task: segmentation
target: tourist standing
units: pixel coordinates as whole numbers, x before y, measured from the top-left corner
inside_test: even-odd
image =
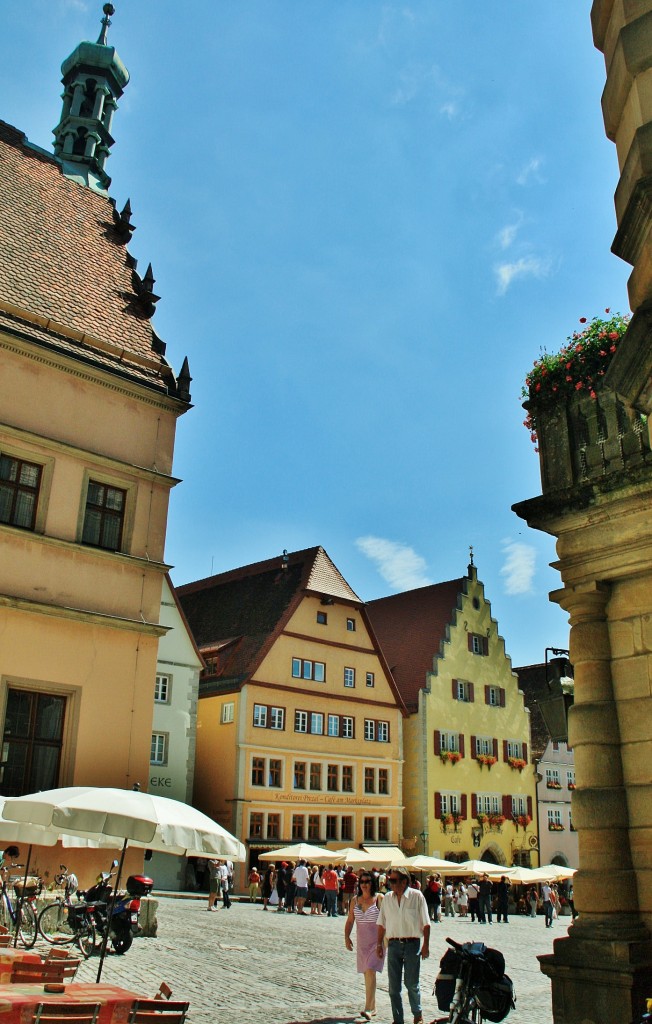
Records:
[[[331,863],[322,875],[322,880],[324,884],[327,916],[334,917],[338,917],[337,906],[337,902],[339,891],[339,878]]]
[[[207,866],[208,866],[209,878],[208,911],[217,910],[216,904],[217,902],[218,892],[221,892],[221,878],[219,861],[215,860],[209,860]]]
[[[250,902],[255,903],[257,900],[259,893],[259,889],[261,878],[259,873],[256,867],[254,867],[250,870],[248,878]]]
[[[229,891],[229,875],[227,865],[225,861],[220,861],[219,865],[220,883],[221,887],[222,903],[223,909],[231,909],[231,903]]]
[[[528,891],[527,898],[530,910],[529,916],[536,919],[538,903],[538,895],[536,887],[532,886]]]
[[[509,894],[510,884],[505,875],[502,875],[496,887],[497,897],[497,923],[508,923],[508,914]]]
[[[305,860],[300,859],[294,870],[292,878],[296,888],[295,890],[296,910],[298,914],[305,915],[304,905],[308,896],[308,892],[309,872]]]
[[[475,920],[477,915],[478,923],[480,920],[478,906],[479,890],[477,881],[474,878],[467,887],[468,908],[470,913],[472,924]]]
[[[546,882],[544,882],[541,887],[545,924],[546,928],[551,927],[553,919],[553,906],[551,898],[552,892],[550,884]]]
[[[342,894],[342,904],[344,913],[348,913],[350,904],[355,898],[358,881],[358,877],[351,866],[348,866],[343,877]]]
[[[478,884],[478,915],[479,923],[487,923],[492,924],[492,908],[491,899],[493,888],[492,883],[485,872],[482,876]]]
[[[351,935],[355,923],[357,963],[357,972],[364,974],[365,988],[365,1005],[360,1015],[363,1020],[370,1020],[376,1016],[376,975],[383,970],[384,960],[384,948],[380,956],[377,951],[378,919],[383,896],[376,891],[376,883],[370,872],[362,871],[358,881],[358,890],[351,900],[344,932],[346,948],[351,951],[353,947]]]
[[[403,867],[391,867],[387,876],[391,891],[382,902],[378,919],[377,952],[378,957],[382,956],[385,936],[388,941],[388,952],[387,956],[389,992],[394,1024],[405,1024],[401,990],[404,980],[415,1024],[423,1024],[419,978],[420,974],[420,960],[429,957],[430,922],[424,895],[417,890],[409,888],[409,871]]]
[[[263,910],[267,912],[269,902],[276,883],[276,870],[273,864],[266,869],[263,879],[262,888]]]

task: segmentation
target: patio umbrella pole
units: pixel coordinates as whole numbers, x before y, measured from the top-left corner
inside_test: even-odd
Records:
[[[22,891],[18,897],[16,907],[16,917],[13,948],[17,948],[18,937],[20,928],[20,924],[22,912],[22,908],[24,901],[32,849],[31,843],[28,848],[28,853],[25,866],[25,873]]]
[[[100,982],[109,936],[110,927],[119,887],[128,841],[125,837],[112,896],[107,916],[107,925],[100,953],[100,960],[96,979],[96,983]]]

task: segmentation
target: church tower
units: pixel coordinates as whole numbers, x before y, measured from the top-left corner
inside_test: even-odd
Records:
[[[107,44],[108,31],[115,8],[110,2],[103,6],[102,30],[96,43],[82,41],[62,65],[63,105],[60,122],[54,130],[55,140],[54,150],[62,165],[64,175],[104,194],[112,181],[103,169],[114,141],[110,133],[112,120],[117,104],[129,80],[129,74],[114,48]]]

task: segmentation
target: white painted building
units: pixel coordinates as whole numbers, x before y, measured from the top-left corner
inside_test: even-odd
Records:
[[[170,578],[166,574],[162,594],[160,622],[169,629],[159,642],[154,698],[149,785],[149,792],[188,803],[192,802],[195,756],[197,708],[199,675],[203,662],[179,604]],[[154,879],[156,889],[181,890],[186,888],[186,859],[155,852],[147,866],[147,871]]]

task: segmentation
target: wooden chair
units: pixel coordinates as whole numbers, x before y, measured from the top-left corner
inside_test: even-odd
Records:
[[[42,1003],[37,1006],[31,1024],[81,1024],[96,1024],[101,1004],[85,1003]]]
[[[70,949],[62,946],[51,946],[47,954],[43,959],[46,961],[78,959],[80,958],[73,958],[72,954]]]
[[[189,1002],[169,1001],[156,999],[143,999],[135,1000],[131,1007],[130,1013],[127,1024],[184,1024],[189,1007]]]
[[[12,966],[11,983],[26,984],[64,983],[64,980],[73,980],[82,960],[67,957],[62,959],[58,958],[37,963],[16,961]]]
[[[9,934],[0,934],[0,948],[6,948],[11,946],[13,942],[13,937]]]
[[[172,989],[165,982],[161,982],[158,990],[154,997],[155,1000],[170,1000],[172,993]]]

